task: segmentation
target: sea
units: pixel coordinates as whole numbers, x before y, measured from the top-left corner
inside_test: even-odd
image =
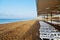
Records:
[[[0,24],[3,24],[15,22],[26,21],[31,19],[0,19]]]

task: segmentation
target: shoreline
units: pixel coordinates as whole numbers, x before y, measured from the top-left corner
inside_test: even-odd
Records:
[[[34,20],[28,20],[30,21],[17,22],[5,24],[0,24],[0,37],[1,35],[0,40],[4,39],[11,40],[19,40],[17,39],[22,40],[24,40],[25,37],[26,40],[30,39],[30,40],[34,38],[34,39],[37,39],[38,40],[39,36],[39,28],[40,26],[38,21]],[[37,38],[37,36],[38,36],[38,37]],[[33,37],[33,38],[32,38],[32,37]]]
[[[7,24],[11,23],[20,22],[31,21],[29,20],[17,20],[15,21],[16,20],[12,21],[0,22],[0,24]],[[35,18],[34,20],[36,20]]]

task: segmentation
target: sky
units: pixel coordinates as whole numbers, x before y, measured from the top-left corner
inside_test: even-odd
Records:
[[[0,0],[0,19],[3,18],[11,19],[12,18],[16,19],[25,18],[36,18],[37,17],[37,13],[36,8],[37,10],[36,5],[36,0]]]

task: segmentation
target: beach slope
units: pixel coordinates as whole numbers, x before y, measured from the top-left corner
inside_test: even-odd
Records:
[[[17,22],[5,24],[0,24],[0,40],[38,40],[39,38],[39,28],[40,26],[38,21],[34,20],[29,20],[31,21],[27,21]]]

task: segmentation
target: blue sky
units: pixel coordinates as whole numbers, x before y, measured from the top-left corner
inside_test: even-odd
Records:
[[[36,8],[37,10],[36,5],[36,0],[0,0],[0,18],[10,18],[8,19],[13,18],[20,18],[18,19],[23,18],[36,18],[37,17],[37,13]]]

